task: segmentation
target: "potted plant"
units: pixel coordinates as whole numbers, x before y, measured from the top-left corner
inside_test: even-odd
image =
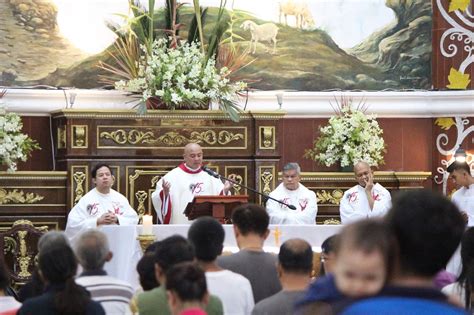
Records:
[[[343,168],[352,166],[359,161],[364,161],[368,163],[372,166],[377,166],[384,163],[385,142],[382,136],[383,132],[378,123],[375,115],[369,115],[365,114],[366,108],[364,104],[360,104],[354,108],[352,105],[352,99],[342,98],[340,102],[336,101],[336,107],[334,107],[336,114],[329,119],[328,124],[319,128],[320,136],[313,142],[313,148],[305,150],[304,157],[314,160],[329,167],[337,163]]]
[[[208,10],[200,8],[198,0],[194,0],[194,15],[189,27],[187,40],[182,40],[179,36],[179,31],[184,25],[179,22],[180,16],[179,11],[182,5],[172,0],[165,1],[164,16],[164,29],[158,28],[154,10],[155,1],[149,0],[148,9],[142,8],[136,0],[130,0],[130,6],[133,16],[126,29],[117,26],[111,27],[119,37],[110,53],[113,63],[101,63],[100,67],[110,73],[105,78],[107,83],[112,83],[116,89],[123,90],[140,96],[139,112],[144,112],[146,108],[157,109],[199,109],[208,108],[210,101],[219,104],[220,108],[234,121],[238,121],[240,112],[236,96],[247,87],[243,81],[232,82],[230,75],[236,70],[235,63],[229,66],[217,62],[221,38],[229,26],[229,22],[225,15],[224,3],[221,2],[213,29],[205,44],[202,24]]]
[[[0,164],[6,167],[7,172],[13,172],[17,170],[17,161],[26,161],[34,149],[40,149],[38,143],[27,135],[21,132],[22,126],[21,117],[15,113],[6,113],[5,103],[2,99],[6,93],[5,89],[0,92]]]

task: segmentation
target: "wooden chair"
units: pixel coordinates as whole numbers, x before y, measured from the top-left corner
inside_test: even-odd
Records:
[[[0,253],[1,258],[10,274],[12,287],[16,290],[30,280],[35,266],[36,256],[38,252],[37,245],[39,238],[48,231],[48,226],[35,227],[31,221],[27,220],[18,220],[13,223],[11,228],[5,231],[0,231],[0,248],[4,248]]]

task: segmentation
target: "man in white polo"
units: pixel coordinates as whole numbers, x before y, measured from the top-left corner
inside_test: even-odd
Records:
[[[340,208],[341,224],[347,224],[362,219],[386,215],[391,206],[391,196],[388,190],[386,189],[378,183],[373,183],[373,173],[368,162],[360,161],[354,165],[354,173],[358,184],[345,192],[340,203]]]
[[[271,192],[269,196],[281,201],[286,204],[295,206],[297,210],[291,210],[285,205],[269,199],[266,204],[266,209],[270,217],[270,224],[310,224],[314,225],[317,213],[317,201],[315,193],[304,186],[300,182],[300,175],[301,171],[300,166],[296,163],[287,163],[283,169],[283,181],[275,190]]]

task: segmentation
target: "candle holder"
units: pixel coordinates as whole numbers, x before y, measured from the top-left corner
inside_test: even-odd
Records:
[[[138,236],[137,239],[139,242],[143,253],[144,253],[148,246],[152,244],[156,239],[156,236],[152,234],[142,234]]]

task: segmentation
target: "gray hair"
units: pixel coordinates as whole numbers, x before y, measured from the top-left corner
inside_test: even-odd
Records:
[[[60,231],[49,231],[41,236],[37,244],[38,252],[42,252],[48,250],[52,248],[63,246],[70,246],[69,240],[68,239],[64,232]]]
[[[108,241],[106,235],[102,232],[96,229],[90,229],[81,234],[77,240],[75,250],[77,258],[79,262],[86,271],[91,270],[101,270],[105,263],[110,250],[109,249]]]
[[[283,168],[283,172],[291,170],[296,170],[297,174],[299,175],[301,173],[301,169],[298,163],[294,162],[289,162],[291,163],[287,163]]]

